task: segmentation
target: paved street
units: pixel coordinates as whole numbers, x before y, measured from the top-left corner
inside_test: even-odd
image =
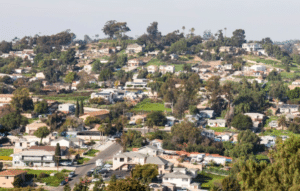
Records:
[[[114,154],[115,154],[121,150],[122,148],[119,144],[115,143],[114,143],[106,149],[101,152],[87,163],[76,168],[75,172],[76,176],[69,182],[71,188],[73,188],[75,184],[75,183],[79,182],[80,178],[80,177],[84,177],[89,170],[96,167],[95,165],[95,161],[99,159],[101,159],[104,161],[105,161],[112,158]],[[60,187],[54,188],[53,187],[52,191],[63,191],[63,186],[58,186]]]

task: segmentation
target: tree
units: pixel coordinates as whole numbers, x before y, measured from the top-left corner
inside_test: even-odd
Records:
[[[234,46],[241,47],[243,43],[245,43],[246,42],[245,37],[246,37],[245,35],[245,31],[242,29],[238,29],[233,32],[232,41],[232,45]]]
[[[107,21],[102,30],[106,36],[107,34],[111,39],[115,36],[122,37],[123,33],[130,31],[130,28],[128,27],[126,22],[118,22],[114,20],[109,20],[111,21]]]
[[[68,183],[64,186],[63,191],[71,191],[71,188],[69,184]]]
[[[46,137],[50,134],[50,132],[48,128],[49,127],[44,126],[43,127],[39,127],[34,133],[35,136],[39,138],[41,138],[41,142],[42,144],[42,139]]]
[[[29,90],[26,88],[17,88],[13,93],[14,96],[13,97],[11,101],[11,105],[16,109],[14,110],[21,111],[19,112],[24,111],[33,110],[33,102],[29,95]]]
[[[16,177],[15,178],[13,183],[12,183],[15,188],[20,188],[23,184],[23,180],[18,176]]]
[[[190,114],[194,115],[198,113],[198,108],[196,106],[192,105],[191,106],[190,104],[189,109]]]
[[[69,72],[66,76],[64,80],[66,83],[72,83],[76,77],[76,72]]]
[[[276,149],[271,149],[269,153],[269,158],[271,159],[271,163],[262,162],[258,163],[252,160],[248,160],[245,164],[241,166],[241,169],[237,176],[238,176],[238,180],[241,184],[242,190],[299,190],[299,182],[300,160],[299,156],[300,150],[300,138],[293,136],[283,142],[281,138],[277,138],[276,143]]]
[[[149,184],[152,180],[153,179],[158,175],[158,169],[157,165],[151,164],[147,164],[143,165],[136,165],[134,169],[132,169],[131,173],[131,177],[132,177],[140,181],[144,184]]]
[[[79,105],[78,98],[76,101],[75,116],[76,117],[78,118],[79,116],[79,109],[80,111]]]
[[[61,144],[57,143],[55,151],[55,156],[59,159],[61,155],[61,150],[60,145]]]
[[[2,126],[2,131],[6,132],[9,131],[19,128],[21,126],[26,126],[28,123],[28,119],[20,114],[21,113],[16,112],[13,112],[9,113],[0,118],[0,123]]]
[[[101,69],[102,65],[100,61],[98,60],[97,60],[93,62],[92,65],[92,71],[95,72],[99,72]]]
[[[245,130],[249,129],[253,127],[253,125],[252,121],[250,117],[242,114],[239,114],[235,116],[234,117],[231,123],[231,126],[235,127],[237,129],[241,130]]]
[[[187,50],[187,41],[184,39],[182,39],[174,43],[170,46],[170,51],[171,53],[175,53],[179,54]]]
[[[278,121],[278,126],[281,126],[282,127],[282,131],[284,127],[287,127],[288,123],[286,120],[286,116],[285,115],[281,115],[278,119],[277,123]]]
[[[83,115],[84,113],[84,106],[83,99],[81,99],[80,102],[80,112],[79,110],[80,115]]]
[[[39,113],[47,113],[48,111],[48,105],[46,101],[44,100],[40,102],[37,102],[34,106],[34,112]]]
[[[154,124],[154,125],[159,126],[164,126],[167,121],[167,120],[164,114],[160,111],[153,111],[147,115],[147,120],[152,120]]]
[[[182,95],[184,94],[180,95],[174,107],[174,112],[175,116],[180,117],[178,118],[182,118],[184,113],[184,111],[188,109],[188,101],[184,95]]]
[[[110,183],[107,188],[106,191],[145,191],[147,190],[147,186],[143,184],[141,184],[138,180],[131,178],[127,178],[124,180],[118,180],[114,183]]]
[[[0,162],[0,171],[2,171],[3,167],[3,162]]]
[[[222,190],[225,191],[239,191],[241,190],[240,187],[239,183],[236,178],[235,178],[231,176],[229,176],[225,177],[222,181]]]

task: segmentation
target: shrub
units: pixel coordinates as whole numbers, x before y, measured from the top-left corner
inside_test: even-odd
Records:
[[[42,172],[38,175],[38,179],[40,179],[48,177],[49,175],[43,172]]]

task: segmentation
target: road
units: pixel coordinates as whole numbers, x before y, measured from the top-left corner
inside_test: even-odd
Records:
[[[97,161],[95,160],[101,159],[104,161],[105,161],[112,158],[114,154],[118,153],[122,148],[118,143],[113,143],[113,144],[101,152],[95,157],[89,161],[85,164],[78,166],[75,171],[76,176],[69,182],[70,188],[71,186],[72,190],[75,185],[75,183],[79,182],[80,178],[80,177],[84,177],[89,170],[96,167],[95,162]],[[51,189],[53,191],[63,191],[63,186],[61,186]]]

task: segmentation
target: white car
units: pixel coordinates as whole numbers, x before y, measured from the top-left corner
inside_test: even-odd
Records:
[[[82,145],[81,148],[88,148],[88,146],[86,145]]]
[[[96,178],[92,179],[91,183],[92,182],[96,182],[100,180],[101,179]]]

